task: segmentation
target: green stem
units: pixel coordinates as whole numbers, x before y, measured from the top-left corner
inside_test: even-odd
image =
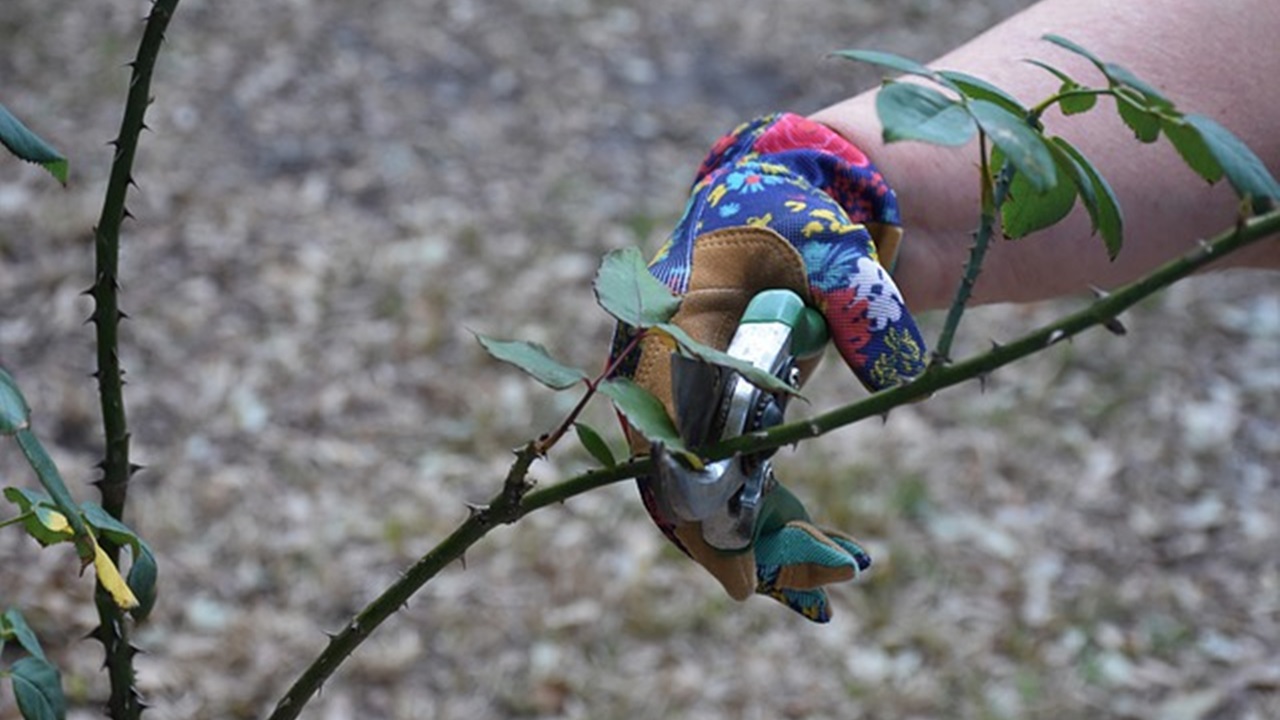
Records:
[[[25,522],[28,519],[34,516],[35,512],[27,512],[6,520],[0,521],[0,529],[13,525]]]
[[[1004,201],[1015,172],[1012,163],[1006,161],[992,188],[985,133],[979,131],[982,186],[982,205],[979,223],[961,281],[958,285],[933,352],[932,367],[950,362],[951,347],[962,316],[971,296],[993,235],[997,215]]]
[[[1065,99],[1087,96],[1112,96],[1117,95],[1113,89],[1105,88],[1095,88],[1079,87],[1074,89],[1056,93],[1030,109],[1028,115],[1033,124],[1051,107]]]
[[[128,213],[125,204],[130,184],[139,137],[145,126],[144,117],[151,98],[151,79],[167,27],[179,0],[155,0],[149,13],[134,63],[119,134],[113,142],[115,153],[100,218],[95,229],[95,282],[90,292],[96,304],[91,318],[96,327],[97,375],[104,427],[105,449],[101,478],[97,481],[105,510],[118,520],[123,518],[129,480],[136,469],[129,458],[129,434],[123,397],[123,375],[119,360],[119,325],[123,315],[118,304],[120,228]],[[118,720],[139,718],[144,707],[133,684],[132,657],[136,652],[129,642],[124,614],[99,584],[95,598],[101,622],[94,634],[104,645],[111,688],[107,714]],[[114,562],[119,560],[119,548],[106,541],[102,546]]]
[[[611,377],[625,358],[638,347],[641,339],[646,332],[642,330],[634,335],[627,344],[610,362],[601,374],[595,378],[586,381],[587,388],[580,400],[555,430],[538,440],[536,447],[537,455],[544,455],[565,435],[584,409],[589,401],[595,396],[601,383]]]
[[[1280,210],[1246,221],[1182,258],[1169,262],[1143,278],[1065,318],[979,356],[928,373],[908,384],[878,393],[862,401],[809,419],[790,423],[721,443],[707,450],[708,461],[725,458],[737,452],[750,453],[775,448],[812,438],[870,417],[881,416],[893,408],[926,397],[939,390],[985,375],[1000,367],[1037,352],[1093,326],[1105,324],[1128,307],[1219,258],[1280,231]],[[638,459],[610,468],[587,472],[546,488],[529,492],[524,476],[534,457],[527,446],[506,478],[503,489],[487,505],[475,507],[471,516],[409,569],[338,632],[280,700],[269,720],[296,719],[321,686],[370,634],[443,569],[464,556],[465,552],[497,525],[513,523],[532,512],[603,486],[652,472],[648,459]]]

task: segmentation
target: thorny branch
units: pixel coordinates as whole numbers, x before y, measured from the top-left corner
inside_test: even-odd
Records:
[[[118,520],[123,516],[129,479],[139,469],[129,458],[129,434],[123,397],[124,373],[119,362],[119,325],[124,316],[119,303],[119,260],[121,224],[129,215],[124,201],[133,182],[132,171],[140,135],[146,127],[144,118],[150,99],[152,73],[169,23],[179,0],[156,0],[147,18],[132,71],[120,132],[112,143],[115,152],[101,214],[95,230],[95,281],[89,292],[96,306],[90,319],[96,328],[97,377],[104,425],[105,453],[101,466],[103,475],[96,483],[101,492],[103,509]],[[130,643],[124,614],[100,583],[94,596],[101,623],[91,635],[103,643],[111,688],[108,712],[111,718],[137,720],[145,707],[134,686],[133,657],[138,650]],[[119,548],[104,539],[102,545],[114,563],[119,561]]]
[[[1280,210],[1246,220],[1136,281],[1051,324],[980,355],[949,365],[935,364],[915,381],[874,394],[865,400],[810,418],[729,440],[707,449],[707,460],[721,459],[737,452],[758,452],[813,438],[870,417],[882,416],[896,407],[924,398],[942,389],[986,376],[995,370],[1096,326],[1105,326],[1134,304],[1225,256],[1280,232]],[[538,455],[533,443],[520,450],[500,492],[486,505],[478,507],[467,520],[405,572],[400,578],[341,629],[284,695],[268,720],[295,719],[324,683],[367,637],[441,570],[462,557],[466,551],[499,524],[515,522],[531,512],[621,480],[643,476],[652,470],[646,458],[584,473],[541,490],[532,490],[526,474]]]

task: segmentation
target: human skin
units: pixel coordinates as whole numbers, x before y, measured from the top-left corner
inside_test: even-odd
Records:
[[[1060,82],[1023,60],[1033,57],[1053,64],[1081,82],[1101,85],[1105,81],[1088,61],[1040,39],[1050,32],[1077,42],[1102,59],[1122,65],[1161,90],[1182,111],[1211,116],[1243,140],[1275,175],[1280,169],[1280,93],[1274,90],[1280,59],[1275,43],[1280,34],[1280,1],[1254,0],[1208,3],[1201,0],[1145,0],[1125,4],[1105,0],[1043,0],[932,63],[930,67],[963,71],[995,83],[1029,106],[1053,94]],[[1194,248],[1197,242],[1234,225],[1240,204],[1225,181],[1211,188],[1188,167],[1165,138],[1149,146],[1140,143],[1103,98],[1093,111],[1065,119],[1055,108],[1042,117],[1047,134],[1065,137],[1088,156],[1116,191],[1125,219],[1125,244],[1116,261],[1110,261],[1100,239],[1091,235],[1088,215],[1078,206],[1064,222],[1020,241],[992,243],[974,292],[974,303],[1026,302],[1085,292],[1092,286],[1107,288],[1132,280],[1162,262]],[[898,194],[906,233],[894,277],[913,311],[949,306],[971,246],[979,205],[976,142],[963,148],[945,148],[914,142],[883,143],[874,105],[875,89],[828,107],[811,116],[852,140],[872,158]],[[1280,237],[1273,237],[1223,259],[1213,268],[1248,267],[1280,269]]]

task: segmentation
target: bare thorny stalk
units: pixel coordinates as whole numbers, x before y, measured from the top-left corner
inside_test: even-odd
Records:
[[[94,233],[96,263],[94,285],[86,292],[94,299],[94,311],[90,318],[96,328],[97,378],[103,418],[105,448],[101,477],[95,483],[101,492],[103,508],[115,519],[123,518],[129,481],[139,467],[130,460],[128,428],[123,395],[124,375],[119,358],[119,325],[124,316],[119,304],[119,265],[120,231],[124,219],[130,216],[124,203],[130,186],[134,184],[132,173],[139,137],[146,127],[144,117],[151,100],[150,91],[152,75],[167,27],[179,0],[156,0],[147,18],[135,60],[131,64],[131,77],[120,132],[111,144],[115,152],[101,214]],[[135,720],[146,707],[134,685],[133,658],[138,650],[130,643],[127,617],[99,582],[94,595],[100,623],[91,636],[103,643],[111,690],[107,711],[116,720]],[[118,563],[120,548],[103,537],[102,546],[112,561]]]
[[[974,242],[961,280],[957,287],[954,299],[950,306],[937,342],[933,351],[933,364],[950,362],[951,347],[963,313],[967,306],[983,264],[986,252],[995,231],[996,218],[1013,179],[1014,169],[1012,163],[1006,163],[992,186],[987,145],[987,137],[984,131],[979,130],[981,193],[981,207],[979,227],[974,234]]]

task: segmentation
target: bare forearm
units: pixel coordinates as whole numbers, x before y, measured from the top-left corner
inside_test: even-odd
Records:
[[[1165,92],[1184,110],[1215,117],[1253,149],[1274,174],[1280,166],[1280,95],[1273,88],[1280,61],[1273,45],[1280,34],[1280,4],[1272,0],[1239,0],[1219,4],[1190,0],[1152,0],[1118,4],[1103,0],[1045,0],[931,64],[935,67],[960,70],[992,81],[1028,104],[1049,96],[1059,84],[1050,75],[1021,61],[1027,58],[1044,58],[1081,80],[1098,77],[1088,63],[1039,39],[1050,32],[1071,38],[1105,59],[1124,65]],[[975,292],[975,302],[1028,301],[1081,292],[1091,284],[1105,287],[1129,280],[1234,222],[1237,204],[1225,184],[1208,189],[1166,142],[1141,146],[1114,112],[1097,111],[1067,119],[1051,113],[1044,118],[1047,131],[1067,138],[1089,156],[1115,189],[1126,217],[1125,247],[1116,261],[1110,261],[1099,239],[1090,237],[1088,218],[1079,208],[1064,222],[1027,240],[993,246]],[[918,310],[945,307],[958,280],[977,220],[978,194],[975,147],[952,149],[913,143],[882,144],[872,91],[822,110],[813,117],[854,139],[875,160],[898,193],[907,232],[896,276],[909,304]],[[1280,268],[1280,239],[1273,239],[1224,260],[1223,265]]]

